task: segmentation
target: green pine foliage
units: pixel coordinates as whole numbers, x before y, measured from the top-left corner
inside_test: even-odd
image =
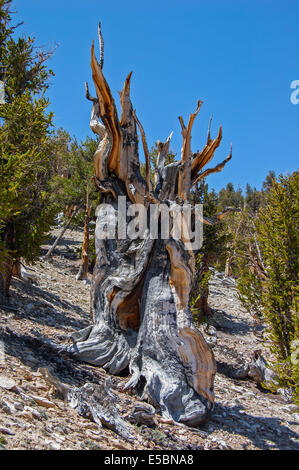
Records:
[[[196,270],[194,284],[191,294],[191,298],[190,302],[191,310],[195,319],[207,316],[209,309],[207,303],[209,292],[209,282],[211,275],[210,266],[218,267],[223,264],[226,256],[227,236],[222,224],[210,225],[203,224],[203,243],[201,248],[196,255]],[[191,194],[191,204],[203,204],[203,214],[207,217],[213,217],[217,212],[219,203],[217,195],[214,190],[209,191],[207,183],[203,179]]]
[[[298,234],[299,224],[299,201],[298,197],[299,179],[299,173],[297,172],[288,177],[280,177],[278,181],[275,181],[272,188],[269,192],[266,205],[260,211],[256,226],[257,230],[257,238],[260,245],[266,267],[268,279],[264,283],[262,299],[264,311],[264,317],[270,327],[269,336],[272,351],[275,355],[277,360],[277,367],[285,380],[293,378],[290,368],[291,346],[292,342],[298,339],[299,327],[298,307],[299,293],[298,281],[299,275],[299,238]]]
[[[22,257],[30,263],[39,253],[39,247],[44,239],[44,234],[48,231],[54,216],[53,208],[49,203],[50,192],[49,177],[52,161],[47,137],[51,127],[52,115],[46,113],[48,102],[45,98],[33,99],[28,91],[22,95],[15,98],[14,102],[0,106],[0,116],[5,121],[0,130],[0,178],[1,182],[0,203],[0,221],[3,236],[7,227],[12,227],[13,233],[13,244],[6,247],[14,252],[16,258]]]
[[[54,171],[54,175],[51,181],[52,194],[51,199],[52,204],[56,206],[57,213],[65,211],[66,207],[76,206],[79,210],[75,220],[77,224],[82,225],[86,200],[88,194],[89,204],[93,204],[93,217],[96,207],[100,201],[100,194],[96,189],[93,179],[94,170],[93,165],[93,157],[98,145],[97,140],[89,137],[84,141],[79,144],[76,139],[72,139],[66,131],[59,129],[54,136],[52,140],[55,148],[55,160],[57,163],[57,167]]]
[[[12,261],[22,258],[31,263],[39,254],[40,246],[53,221],[54,209],[49,203],[52,160],[51,143],[49,137],[52,130],[52,121],[53,115],[47,111],[49,103],[45,95],[49,78],[54,73],[47,69],[45,63],[51,54],[35,47],[34,39],[24,37],[16,39],[14,35],[16,28],[11,21],[11,1],[0,0],[0,32],[1,40],[0,55],[3,77],[5,81],[5,104],[0,105],[0,180],[1,184],[0,199],[0,295],[7,295],[11,275]]]
[[[298,286],[299,264],[299,238],[298,234],[299,224],[298,190],[299,182],[299,172],[286,177],[280,176],[278,180],[272,179],[271,185],[267,190],[263,204],[254,218],[252,214],[248,213],[244,223],[248,231],[243,230],[238,247],[238,287],[241,299],[245,307],[250,311],[259,315],[266,323],[268,328],[264,343],[269,347],[273,357],[272,366],[277,375],[279,385],[293,387],[295,399],[299,401],[298,376],[298,341],[299,323],[298,310],[299,290]]]
[[[219,192],[218,197],[218,203],[220,210],[223,210],[229,207],[233,207],[238,208],[243,207],[244,203],[244,196],[242,195],[242,191],[239,187],[236,191],[232,182],[228,183],[227,183],[226,187],[221,189]]]

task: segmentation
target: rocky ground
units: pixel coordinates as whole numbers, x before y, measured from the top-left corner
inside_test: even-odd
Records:
[[[249,361],[252,351],[262,348],[259,332],[254,330],[254,321],[242,307],[236,296],[236,288],[215,272],[210,283],[210,304],[213,310],[212,327],[203,331],[214,352],[217,363],[217,372],[215,380],[215,409],[211,420],[196,430],[171,424],[156,415],[156,426],[130,425],[135,439],[128,441],[112,431],[78,415],[76,411],[69,407],[38,371],[40,367],[46,368],[58,379],[68,385],[82,386],[87,382],[102,383],[108,376],[103,369],[84,364],[57,354],[51,344],[64,344],[69,341],[69,334],[89,325],[89,284],[75,279],[79,263],[75,250],[81,246],[82,232],[68,230],[49,262],[41,261],[34,266],[37,279],[33,284],[13,279],[9,306],[5,308],[0,307],[0,449],[75,449],[81,450],[104,449],[239,449],[299,449],[298,433],[299,409],[283,396],[264,391],[250,378],[239,380],[231,378],[229,371]],[[112,377],[109,385],[116,399],[120,414],[126,416],[139,401],[134,394],[121,392],[128,377]]]

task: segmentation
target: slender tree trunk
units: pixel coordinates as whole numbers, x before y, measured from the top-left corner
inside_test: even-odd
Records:
[[[0,267],[0,303],[6,303],[9,297],[9,291],[12,277],[13,273],[13,268],[14,262],[13,253],[15,249],[14,236],[14,228],[13,224],[9,224],[3,229],[2,236],[2,241],[4,242],[4,246],[5,252],[1,258]]]
[[[241,215],[238,225],[233,238],[232,246],[231,246],[226,260],[225,271],[225,276],[228,277],[232,276],[232,264],[234,259],[236,255],[236,251],[238,240],[240,230],[242,225],[244,215]]]
[[[19,277],[17,278],[22,278],[21,268],[21,264],[19,259],[17,259],[13,262],[12,271],[12,276]]]
[[[77,280],[88,280],[89,255],[89,227],[90,215],[92,208],[92,204],[89,205],[89,200],[88,183],[87,181],[86,203],[84,219],[84,235],[82,247],[82,258],[80,268],[78,273],[76,277]]]
[[[231,255],[228,255],[226,260],[225,269],[225,275],[226,277],[230,277],[232,275],[231,260]]]
[[[44,257],[45,260],[49,259],[59,242],[62,238],[64,234],[70,225],[71,222],[73,218],[78,212],[79,209],[75,206],[74,206],[72,211],[66,223],[62,229],[58,236],[55,240],[53,244],[48,251]]]
[[[3,261],[0,266],[0,303],[4,305],[7,301],[9,297],[9,292],[13,270],[13,260],[12,256],[8,255],[6,255],[3,260]]]
[[[209,290],[209,285],[208,283],[210,275],[209,267],[207,257],[204,255],[200,265],[200,272],[198,278],[198,282],[201,283],[201,289],[200,294],[198,299],[193,306],[194,308],[198,309],[199,316],[206,317],[211,314],[211,310],[208,304]]]

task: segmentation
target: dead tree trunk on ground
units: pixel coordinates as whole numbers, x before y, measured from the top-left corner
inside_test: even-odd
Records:
[[[90,127],[101,139],[94,157],[95,182],[102,195],[102,201],[112,209],[105,219],[109,227],[116,221],[116,236],[102,237],[103,204],[99,205],[95,240],[97,258],[91,287],[94,324],[76,334],[76,343],[66,348],[80,360],[104,367],[110,374],[118,374],[128,368],[131,376],[126,388],[135,388],[143,399],[149,400],[165,417],[193,426],[203,422],[210,414],[214,403],[213,382],[216,369],[214,357],[200,332],[195,328],[189,306],[189,297],[194,277],[195,264],[193,251],[190,247],[187,228],[180,239],[170,235],[166,239],[161,236],[162,225],[162,215],[157,215],[163,205],[170,209],[170,229],[176,227],[175,210],[189,201],[189,193],[201,170],[212,158],[221,140],[221,127],[215,140],[209,139],[202,152],[191,153],[191,129],[202,104],[199,100],[195,113],[191,114],[186,128],[182,116],[180,120],[183,139],[181,161],[165,165],[170,139],[160,144],[156,173],[156,185],[151,184],[149,157],[144,131],[133,110],[130,98],[130,72],[120,93],[121,115],[119,119],[114,101],[100,65],[96,59],[92,44],[91,55],[92,76],[97,96],[92,99],[86,84],[86,96],[93,103]],[[141,229],[142,221],[135,225],[136,237],[132,236],[132,218],[137,206],[139,212],[146,211],[146,221],[150,222],[150,209],[157,208],[155,221],[159,220],[158,232],[160,236],[155,237],[147,227]],[[146,162],[146,180],[140,175],[137,125],[140,130]],[[222,218],[223,214],[207,219],[192,208],[192,222],[198,216],[204,223],[213,224]],[[188,227],[187,220],[183,214],[180,224],[184,227]],[[128,215],[126,223],[123,218],[124,208]]]
[[[52,245],[47,252],[44,257],[45,260],[49,259],[59,242],[62,238],[64,234],[70,225],[71,222],[73,218],[78,212],[78,208],[75,206],[73,206],[72,210],[66,223]]]

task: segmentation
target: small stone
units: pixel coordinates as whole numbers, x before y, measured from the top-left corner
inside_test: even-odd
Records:
[[[14,435],[15,433],[9,429],[2,426],[0,426],[0,433],[6,434],[9,435]]]
[[[15,402],[14,404],[14,408],[19,411],[22,411],[24,408],[24,404],[20,402]]]
[[[42,420],[43,418],[40,412],[37,410],[31,407],[27,406],[25,406],[24,410],[32,414],[32,416],[38,419],[38,420]]]
[[[39,405],[48,408],[52,408],[56,406],[54,403],[42,397],[37,396],[33,395],[31,395],[30,398],[31,398]]]
[[[7,390],[13,390],[16,386],[16,382],[12,379],[9,378],[5,376],[0,376],[0,387]]]
[[[60,450],[61,447],[59,443],[52,441],[50,441],[46,440],[46,444],[48,444],[50,448],[50,449],[55,450]]]
[[[30,381],[34,380],[33,379],[33,377],[31,373],[26,373],[24,376],[25,380]]]
[[[298,406],[294,404],[290,404],[285,406],[284,405],[283,410],[289,413],[295,413],[299,412],[299,406]]]
[[[14,413],[15,410],[14,409],[13,405],[8,402],[4,401],[3,400],[0,404],[0,406],[5,413],[10,414],[10,415]]]

